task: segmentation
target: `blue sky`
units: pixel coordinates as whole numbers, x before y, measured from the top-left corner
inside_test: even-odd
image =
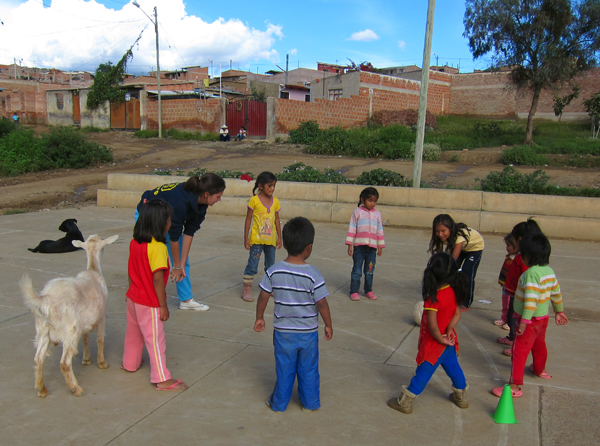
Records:
[[[315,68],[318,61],[346,65],[351,60],[357,63],[367,61],[378,67],[422,64],[427,8],[427,0],[307,0],[301,3],[266,0],[255,2],[231,0],[224,3],[174,0],[137,0],[144,12],[152,16],[155,5],[158,9],[161,69],[176,69],[187,66],[213,64],[214,75],[230,67],[262,73],[271,69],[285,68],[286,54],[289,54],[290,68]],[[125,0],[3,0],[0,6],[0,42],[0,63],[12,63],[15,58],[24,65],[51,67],[67,70],[94,70],[98,64],[107,61],[117,62],[143,29],[139,44],[134,47],[134,57],[127,70],[139,74],[154,69],[156,64],[154,26],[140,10]],[[487,68],[488,60],[473,61],[463,34],[464,0],[437,1],[435,14],[431,64],[447,64],[460,67],[462,73]]]

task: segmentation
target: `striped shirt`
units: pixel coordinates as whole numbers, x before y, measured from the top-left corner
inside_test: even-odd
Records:
[[[384,234],[381,214],[377,209],[367,210],[364,206],[359,206],[353,211],[349,227],[345,244],[355,246],[366,245],[373,248],[385,248]]]
[[[280,261],[268,269],[259,285],[261,289],[268,293],[273,293],[275,303],[273,325],[275,330],[282,332],[299,333],[315,332],[318,328],[318,312],[316,303],[328,295],[323,277],[316,268],[308,264],[291,264],[284,261]]]
[[[550,302],[552,302],[555,312],[563,312],[563,305],[560,287],[553,270],[548,265],[542,266],[537,265],[531,267],[521,275],[515,295],[514,304],[514,309],[516,313],[520,315],[525,322],[529,321],[533,318],[543,318],[548,317]]]

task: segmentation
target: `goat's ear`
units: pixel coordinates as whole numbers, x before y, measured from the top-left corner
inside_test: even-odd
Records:
[[[74,246],[79,248],[83,248],[83,242],[78,240],[72,240],[73,247]]]
[[[109,237],[103,240],[103,246],[114,243],[118,238],[119,237],[118,235],[114,235],[114,236]]]

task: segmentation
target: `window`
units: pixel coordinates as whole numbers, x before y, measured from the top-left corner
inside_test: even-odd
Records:
[[[336,100],[339,98],[343,97],[343,89],[330,89],[329,92],[329,100],[335,101]]]
[[[63,110],[64,106],[64,97],[62,93],[56,93],[56,99],[57,109],[59,110]]]
[[[305,97],[305,102],[310,102],[311,95],[310,94],[306,94]]]
[[[289,99],[289,92],[285,92],[283,91],[281,92],[280,93],[280,98],[285,99]]]

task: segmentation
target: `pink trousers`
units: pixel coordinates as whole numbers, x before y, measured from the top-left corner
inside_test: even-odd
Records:
[[[150,381],[153,383],[159,383],[171,379],[171,375],[166,366],[166,346],[163,323],[160,319],[160,313],[159,308],[140,305],[127,298],[127,325],[124,344],[123,367],[128,371],[135,372],[141,365],[144,344],[149,354],[150,362]]]

